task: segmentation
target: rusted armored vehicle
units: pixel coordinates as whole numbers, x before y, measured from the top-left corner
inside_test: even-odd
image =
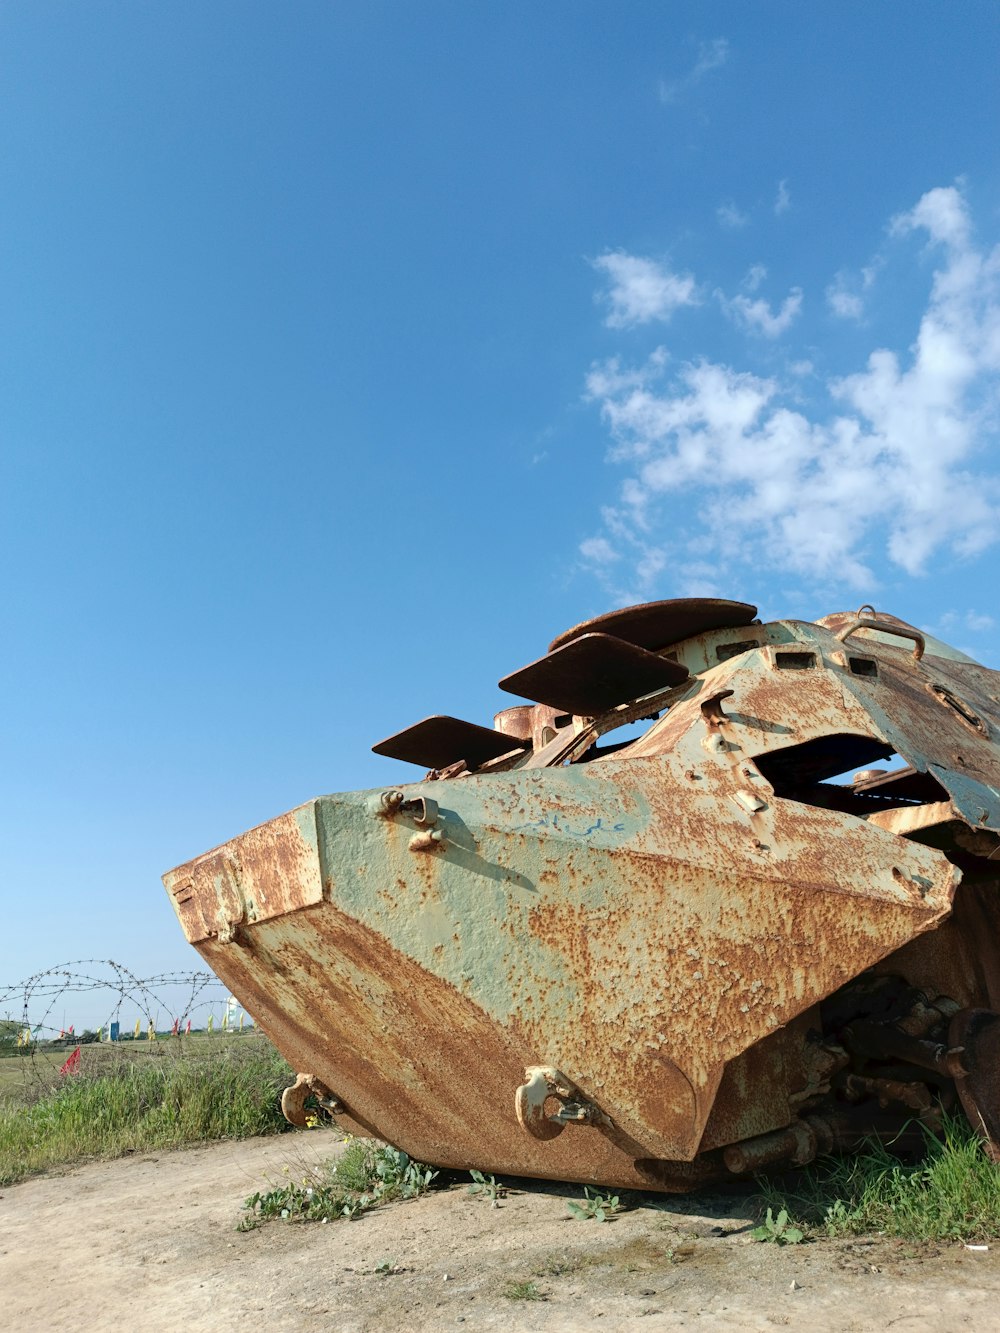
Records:
[[[374,746],[375,752],[431,770],[418,782],[314,799],[169,873],[164,880],[186,936],[301,1075],[283,1098],[287,1117],[301,1123],[310,1097],[353,1133],[376,1135],[435,1165],[670,1191],[852,1147],[869,1135],[896,1137],[962,1108],[995,1155],[1000,1137],[1000,675],[895,618],[867,608],[818,620],[761,623],[747,603],[700,599],[659,602],[616,611],[562,633],[544,656],[499,683],[526,702],[498,714],[493,729],[445,716],[430,717]]]

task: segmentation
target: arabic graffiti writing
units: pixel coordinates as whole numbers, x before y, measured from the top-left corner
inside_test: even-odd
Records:
[[[562,819],[558,813],[544,815],[537,819],[514,827],[512,831],[549,830],[556,831],[567,836],[584,838],[599,833],[623,833],[626,827],[624,822],[607,823],[599,816],[596,821],[585,826],[573,824]]]

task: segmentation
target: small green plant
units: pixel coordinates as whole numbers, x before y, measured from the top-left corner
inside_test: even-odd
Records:
[[[495,1176],[491,1175],[487,1176],[474,1169],[469,1171],[473,1182],[468,1188],[468,1194],[489,1200],[491,1208],[496,1208],[500,1207],[499,1200],[507,1197],[507,1189],[497,1183]]]
[[[518,1282],[512,1281],[508,1282],[502,1290],[500,1295],[510,1300],[535,1301],[543,1301],[548,1299],[547,1294],[540,1289],[534,1281],[527,1280]]]
[[[828,1235],[835,1236],[848,1233],[851,1229],[852,1213],[847,1207],[842,1199],[837,1199],[828,1206],[824,1215],[823,1223]]]
[[[424,1164],[415,1162],[402,1150],[365,1139],[351,1139],[333,1169],[333,1180],[345,1189],[359,1193],[370,1193],[382,1203],[395,1198],[412,1198],[426,1191],[439,1173]]]
[[[387,1201],[391,1198],[413,1198],[425,1192],[439,1173],[424,1164],[414,1161],[402,1150],[387,1146],[376,1149],[375,1156],[376,1181],[374,1187],[376,1195],[381,1201]]]
[[[241,1231],[251,1230],[265,1220],[319,1221],[324,1223],[341,1219],[349,1219],[393,1200],[415,1198],[428,1189],[438,1173],[424,1164],[414,1161],[401,1150],[369,1140],[352,1140],[338,1162],[334,1165],[328,1181],[304,1179],[300,1182],[289,1182],[265,1192],[258,1192],[246,1199],[244,1206],[246,1214],[236,1228]]]
[[[804,1238],[803,1230],[791,1224],[787,1210],[782,1208],[775,1217],[772,1207],[768,1207],[764,1221],[750,1233],[754,1240],[782,1245],[792,1245],[800,1243]]]
[[[567,1207],[572,1217],[583,1220],[594,1220],[605,1223],[613,1215],[621,1210],[620,1196],[604,1194],[590,1187],[584,1187],[584,1202],[568,1201]]]
[[[244,1206],[247,1214],[238,1225],[238,1230],[250,1231],[262,1221],[276,1219],[308,1221],[327,1221],[342,1217],[349,1217],[371,1206],[372,1201],[365,1196],[354,1196],[335,1186],[311,1185],[304,1182],[291,1182],[264,1192],[257,1192],[246,1199]]]

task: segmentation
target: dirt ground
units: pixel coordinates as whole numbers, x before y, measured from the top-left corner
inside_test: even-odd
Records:
[[[749,1212],[739,1196],[686,1196],[624,1213],[609,1223],[573,1220],[564,1205],[580,1191],[521,1182],[496,1209],[459,1186],[329,1225],[273,1222],[246,1234],[235,1231],[244,1198],[255,1190],[302,1174],[340,1149],[334,1133],[318,1131],[124,1159],[25,1182],[0,1193],[0,1324],[24,1331],[128,1329],[191,1333],[265,1326],[270,1330],[431,1330],[463,1325],[465,1329],[590,1330],[736,1329],[895,1330],[905,1333],[1000,1329],[1000,1245],[978,1254],[958,1244],[919,1247],[893,1241],[827,1241],[782,1248],[749,1240]],[[532,1284],[541,1299],[517,1298],[517,1284]]]

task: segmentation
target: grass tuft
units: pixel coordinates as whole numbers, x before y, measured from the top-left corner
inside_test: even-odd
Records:
[[[547,1294],[539,1288],[535,1282],[526,1280],[527,1281],[509,1281],[501,1290],[501,1295],[508,1300],[532,1301],[544,1301],[548,1299]]]
[[[946,1240],[985,1241],[1000,1235],[1000,1168],[987,1157],[980,1139],[964,1120],[948,1120],[940,1139],[928,1135],[926,1157],[916,1162],[902,1161],[877,1141],[854,1157],[828,1158],[802,1171],[790,1189],[762,1181],[763,1202],[771,1208],[781,1208],[801,1223],[832,1236],[877,1233],[914,1240]]]

